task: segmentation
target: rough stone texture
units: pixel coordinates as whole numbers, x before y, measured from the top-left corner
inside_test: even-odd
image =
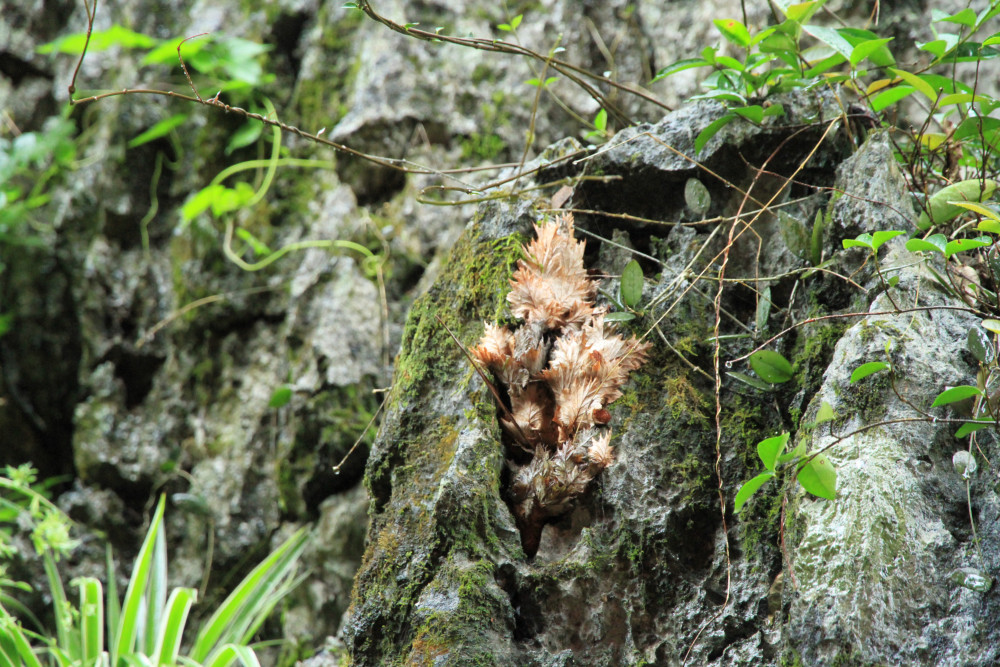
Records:
[[[692,646],[688,664],[763,664],[851,657],[860,661],[970,663],[995,659],[994,597],[948,583],[953,572],[992,567],[1000,504],[985,471],[973,479],[972,498],[986,563],[972,549],[962,486],[949,467],[955,445],[942,425],[867,435],[832,449],[847,495],[836,504],[796,497],[787,509],[786,539],[792,568],[778,587],[780,497],[764,490],[738,519],[727,514],[731,568],[728,576],[713,464],[716,452],[711,385],[664,344],[612,411],[620,461],[573,514],[546,529],[538,558],[527,563],[502,497],[505,475],[491,398],[436,318],[438,314],[467,346],[476,340],[483,320],[502,317],[507,275],[543,204],[523,198],[449,207],[417,204],[441,194],[428,186],[459,186],[473,200],[496,173],[402,175],[284,136],[292,156],[328,161],[329,169],[280,169],[266,200],[235,220],[273,248],[304,239],[345,239],[383,255],[383,284],[357,253],[296,252],[258,274],[240,271],[221,254],[222,225],[206,215],[182,225],[180,206],[230,164],[268,155],[269,143],[224,154],[239,119],[165,98],[129,96],[79,108],[72,114],[80,149],[74,168],[52,180],[51,200],[30,221],[43,243],[36,248],[0,243],[0,311],[17,317],[0,342],[0,463],[34,460],[44,475],[71,475],[59,502],[80,524],[105,533],[126,565],[138,545],[151,495],[167,491],[172,585],[198,585],[209,564],[211,592],[248,568],[295,526],[315,521],[319,537],[305,559],[313,573],[285,610],[286,630],[305,654],[326,645],[316,664],[338,664],[346,647],[336,639],[353,569],[361,562],[364,492],[359,486],[370,434],[337,476],[331,470],[364,431],[389,383],[392,399],[367,470],[373,527],[344,637],[358,664],[415,663],[579,664],[678,663]],[[801,240],[820,210],[828,217],[822,252],[839,272],[873,289],[863,252],[842,253],[840,240],[911,216],[884,139],[873,140],[837,172],[850,149],[837,125],[797,178],[820,188],[838,184],[863,198],[893,204],[872,214],[865,201],[755,177],[745,163],[761,166],[795,122],[814,123],[767,163],[776,174],[790,176],[839,112],[832,99],[818,94],[786,99],[788,118],[729,125],[698,157],[715,177],[666,147],[691,155],[693,138],[722,108],[704,101],[661,120],[663,109],[602,88],[637,125],[616,137],[617,147],[580,163],[584,128],[547,93],[539,96],[530,157],[550,162],[536,184],[584,174],[570,205],[614,215],[577,214],[580,229],[642,252],[648,314],[632,326],[638,334],[682,294],[652,338],[671,345],[701,369],[710,366],[711,286],[693,279],[725,245],[725,220],[699,256],[712,228],[662,224],[697,221],[679,195],[687,178],[701,179],[712,195],[708,217],[734,215],[743,196],[719,177],[788,213],[761,215],[734,247],[726,275],[754,280],[725,294],[723,333],[753,334],[757,296],[766,286],[794,318],[869,307],[870,297],[829,273],[813,274],[797,292],[794,272],[807,266]],[[520,160],[532,114],[538,63],[407,39],[341,8],[342,0],[219,3],[213,0],[111,0],[99,4],[97,31],[118,24],[163,39],[206,32],[275,45],[264,65],[277,79],[261,87],[284,120],[364,150],[435,168]],[[739,3],[547,0],[508,8],[525,14],[516,39],[543,54],[559,43],[563,58],[632,85],[648,82],[656,70],[719,39],[711,19],[742,14]],[[870,321],[834,348],[845,326],[820,322],[785,338],[777,348],[796,362],[796,382],[764,396],[725,378],[721,475],[728,497],[758,466],[754,444],[812,414],[819,394],[848,414],[853,387],[843,381],[857,353],[875,358],[885,332]],[[36,54],[38,45],[85,27],[81,2],[0,0],[0,122],[21,132],[42,130],[61,111],[74,59]],[[973,367],[958,352],[966,321],[935,313],[887,322],[904,332],[896,363],[921,382],[912,392],[926,403],[943,382],[970,382]],[[512,18],[498,3],[377,1],[386,16],[464,35],[509,37],[494,27]],[[140,53],[117,47],[87,56],[79,87],[109,89],[153,83],[189,92],[178,68],[143,67]],[[882,15],[901,41],[931,36],[915,4]],[[902,554],[906,574],[874,580],[845,558]],[[886,529],[840,553],[822,541],[874,518],[886,518]],[[191,115],[173,135],[134,149],[127,141],[180,110]],[[594,238],[587,258],[593,267],[615,275],[629,254]],[[875,481],[897,493],[856,504],[857,472],[863,465],[886,472]],[[574,113],[589,120],[598,104],[562,79],[550,88]],[[693,93],[696,71],[649,86],[670,106]],[[104,547],[91,539],[70,565],[73,574],[99,573]],[[940,300],[923,276],[903,273],[902,294]],[[901,410],[882,384],[866,410]],[[872,623],[852,620],[842,600],[878,613]],[[155,196],[158,206],[144,250],[140,223]],[[275,388],[293,390],[287,406],[268,407]],[[723,358],[747,353],[755,342],[728,343]],[[764,5],[747,7],[752,25],[769,20]],[[899,590],[908,578],[924,577],[925,591]],[[858,581],[871,582],[872,600],[858,598]],[[775,308],[767,335],[786,323]],[[851,173],[891,176],[855,182]],[[909,263],[894,253],[885,265]]]

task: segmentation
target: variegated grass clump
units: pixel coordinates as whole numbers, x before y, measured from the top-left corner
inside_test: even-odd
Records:
[[[550,519],[566,512],[602,470],[614,462],[607,406],[622,395],[619,388],[645,360],[649,345],[635,338],[623,339],[604,318],[604,309],[593,305],[598,286],[583,266],[585,242],[574,239],[572,215],[566,214],[547,224],[536,225],[536,238],[524,248],[525,259],[520,261],[511,281],[512,290],[507,297],[513,315],[524,322],[515,331],[488,322],[480,343],[471,353],[493,373],[506,393],[500,421],[512,451],[508,462],[513,471],[510,498],[528,556],[536,554],[543,524]]]

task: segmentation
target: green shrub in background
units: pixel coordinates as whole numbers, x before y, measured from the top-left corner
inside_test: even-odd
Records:
[[[30,590],[27,584],[8,580],[0,569],[0,667],[70,667],[139,665],[144,666],[197,665],[224,667],[237,661],[249,667],[259,666],[251,641],[276,604],[302,579],[296,575],[297,562],[308,540],[307,530],[299,529],[257,566],[197,629],[185,654],[181,653],[188,615],[197,598],[196,589],[183,587],[168,590],[166,544],[163,520],[165,497],[161,497],[135,563],[123,598],[119,599],[110,549],[108,555],[107,590],[99,579],[87,577],[76,578],[71,585],[78,589],[78,605],[69,600],[58,571],[58,561],[76,545],[69,535],[71,521],[30,484],[35,480],[29,468],[10,469],[0,480],[0,518],[31,526],[31,538],[43,560],[54,608],[55,634],[47,633],[33,616],[6,591]],[[17,611],[38,629],[28,631],[10,610]],[[8,545],[2,555],[9,556],[9,534],[0,530],[0,544]]]

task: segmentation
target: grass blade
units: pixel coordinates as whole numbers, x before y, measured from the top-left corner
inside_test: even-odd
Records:
[[[118,657],[132,653],[140,624],[140,610],[152,566],[154,544],[161,527],[166,497],[161,495],[149,529],[135,562],[123,603],[117,630],[110,646],[110,665],[117,665]]]
[[[81,657],[84,665],[95,665],[104,648],[104,616],[103,593],[101,582],[95,578],[87,577],[78,580],[80,596]]]
[[[177,588],[172,591],[170,597],[166,603],[157,634],[152,658],[155,665],[172,665],[176,664],[180,649],[183,632],[190,609],[197,597],[197,590],[190,588]]]
[[[248,630],[256,628],[277,601],[270,599],[282,588],[281,583],[293,570],[306,543],[307,534],[305,529],[299,529],[251,572],[237,587],[203,626],[197,637],[189,655],[194,660],[200,662],[205,661],[218,644],[241,641]]]

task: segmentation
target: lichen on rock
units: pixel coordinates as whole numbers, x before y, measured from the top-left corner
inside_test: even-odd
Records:
[[[632,337],[627,340],[613,332],[613,325],[604,321],[604,310],[592,304],[598,288],[583,266],[585,242],[573,239],[573,215],[567,214],[548,224],[535,225],[537,237],[524,248],[526,258],[519,261],[507,299],[512,311],[524,324],[514,331],[489,323],[472,355],[498,378],[504,394],[498,394],[508,453],[508,464],[514,473],[508,496],[520,530],[523,548],[529,557],[536,554],[544,522],[569,510],[575,498],[583,494],[598,474],[615,460],[609,430],[604,426],[611,418],[605,407],[623,394],[619,388],[644,361],[650,345]]]

